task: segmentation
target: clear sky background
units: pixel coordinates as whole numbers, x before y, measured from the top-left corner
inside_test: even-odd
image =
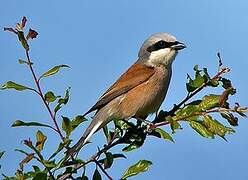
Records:
[[[239,101],[241,105],[248,106],[247,62],[248,22],[248,0],[208,0],[196,1],[176,0],[172,1],[164,0],[144,1],[138,0],[110,0],[106,1],[86,0],[63,1],[55,0],[30,1],[11,0],[1,1],[0,14],[0,27],[13,26],[24,14],[28,19],[28,25],[39,32],[39,36],[31,44],[31,58],[35,63],[35,70],[40,74],[56,64],[69,64],[71,68],[41,82],[44,91],[52,90],[57,94],[63,94],[66,87],[71,86],[71,102],[61,111],[61,115],[71,117],[85,112],[93,105],[101,94],[136,60],[139,47],[147,37],[156,32],[167,32],[174,35],[188,47],[179,54],[173,66],[173,76],[166,100],[161,108],[168,111],[173,104],[179,102],[186,94],[185,88],[186,74],[192,73],[192,69],[195,64],[207,67],[212,74],[216,73],[217,63],[216,52],[221,51],[224,65],[233,68],[227,76],[233,80],[233,84],[237,89],[237,95],[231,98],[231,103]],[[149,171],[132,179],[148,180],[152,179],[201,180],[217,180],[221,179],[230,180],[247,180],[248,144],[247,135],[248,119],[240,119],[240,125],[236,129],[237,133],[228,137],[228,143],[219,138],[212,140],[203,138],[198,135],[190,128],[186,126],[174,136],[175,144],[158,139],[149,138],[141,149],[127,154],[128,160],[117,159],[112,169],[107,172],[115,179],[119,178],[127,167],[141,159],[151,160],[153,164]],[[18,167],[18,163],[24,156],[14,151],[15,148],[24,148],[20,141],[29,137],[34,139],[35,128],[10,128],[14,120],[19,119],[27,121],[39,121],[45,123],[51,123],[49,116],[38,97],[28,92],[0,91],[0,106],[1,112],[0,119],[0,150],[8,151],[0,163],[2,167],[0,172],[11,176]],[[0,30],[0,83],[10,80],[33,87],[29,70],[25,66],[17,64],[18,58],[26,58],[22,49],[18,44],[15,36]],[[94,143],[90,145],[88,149],[81,152],[81,156],[85,158],[96,151],[96,145],[103,145],[102,133],[98,133],[93,139]],[[56,148],[54,144],[60,140],[52,131],[41,130],[48,135],[49,139],[46,145],[50,152]],[[81,125],[73,135],[75,140],[79,138],[86,125]]]

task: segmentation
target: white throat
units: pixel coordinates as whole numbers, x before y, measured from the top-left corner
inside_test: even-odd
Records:
[[[151,52],[151,53],[147,62],[149,64],[147,65],[153,66],[153,67],[162,65],[165,66],[171,65],[171,64],[174,60],[177,54],[177,51],[169,48],[164,48],[166,49],[162,49],[155,51]]]

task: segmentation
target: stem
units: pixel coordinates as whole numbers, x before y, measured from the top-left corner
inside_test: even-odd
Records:
[[[33,77],[36,85],[37,86],[38,94],[41,98],[47,109],[52,119],[55,126],[55,129],[56,131],[59,135],[63,142],[64,138],[62,134],[56,121],[55,115],[52,112],[52,111],[49,106],[45,99],[42,91],[38,80],[35,73],[30,59],[28,50],[26,50],[26,55],[28,62],[29,67],[31,71]]]

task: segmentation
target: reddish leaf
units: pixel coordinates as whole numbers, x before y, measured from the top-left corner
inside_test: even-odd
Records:
[[[21,25],[23,29],[25,27],[27,20],[28,19],[24,16],[23,16]]]
[[[29,139],[28,140],[24,140],[24,144],[29,147],[33,147],[32,141]]]
[[[47,138],[39,129],[36,134],[36,140],[37,138],[36,147],[38,151],[41,151],[43,149],[45,141],[47,140]]]
[[[228,97],[229,93],[226,89],[222,94],[219,99],[219,103],[221,107],[225,107],[224,106],[226,103],[228,99]]]
[[[26,164],[31,161],[34,157],[34,153],[31,153],[27,155],[20,163],[21,164],[19,164],[21,169],[23,169],[24,164]]]
[[[16,30],[12,28],[8,28],[4,27],[4,31],[7,31],[12,32],[16,34],[17,34],[17,31]]]
[[[37,37],[38,33],[34,30],[30,28],[28,34],[26,38],[28,41],[29,38],[33,39]]]

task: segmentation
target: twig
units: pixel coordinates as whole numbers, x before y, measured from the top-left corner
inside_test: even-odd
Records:
[[[42,91],[38,80],[35,73],[30,59],[28,50],[26,50],[26,55],[28,62],[29,67],[31,71],[33,77],[38,90],[38,94],[41,98],[47,109],[52,119],[55,126],[55,129],[56,131],[59,135],[63,142],[64,140],[64,138],[56,121],[55,115],[52,112],[52,111],[49,106],[45,99]]]

